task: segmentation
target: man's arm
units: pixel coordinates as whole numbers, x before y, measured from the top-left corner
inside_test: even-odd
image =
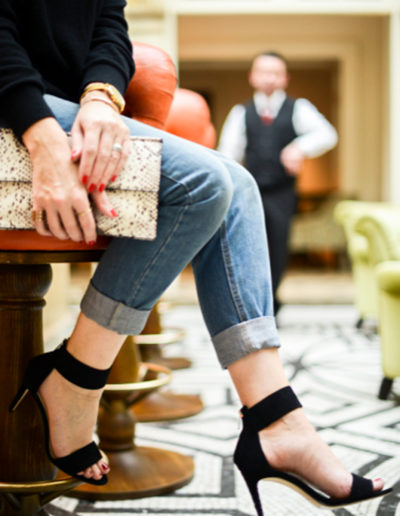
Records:
[[[226,119],[221,132],[218,149],[221,153],[241,163],[244,163],[245,151],[247,145],[247,141],[245,123],[245,110],[244,106],[238,104],[232,108]]]
[[[298,136],[292,143],[296,145],[306,158],[312,158],[320,156],[333,148],[337,144],[338,138],[336,130],[329,122],[317,109],[312,103],[305,99],[298,99],[295,103],[293,115],[293,126]]]

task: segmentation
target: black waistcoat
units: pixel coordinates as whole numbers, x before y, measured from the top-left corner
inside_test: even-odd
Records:
[[[292,119],[294,106],[294,99],[287,97],[282,106],[277,116],[271,124],[266,124],[257,113],[253,100],[245,105],[245,115],[247,142],[245,158],[246,167],[252,174],[255,178],[260,188],[266,188],[284,185],[291,185],[295,182],[295,178],[287,174],[280,161],[280,153],[283,148],[294,139],[297,135],[293,127]]]

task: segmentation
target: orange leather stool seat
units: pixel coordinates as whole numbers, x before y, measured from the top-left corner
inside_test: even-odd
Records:
[[[175,67],[169,55],[156,47],[144,43],[134,42],[134,55],[136,66],[136,72],[133,79],[129,85],[125,95],[126,104],[124,115],[156,127],[163,128],[168,115],[177,82]],[[70,240],[64,241],[51,237],[43,237],[35,231],[4,230],[0,232],[0,251],[61,251],[104,250],[109,242],[109,238],[102,236],[98,237],[95,245],[91,246],[74,242]]]
[[[213,149],[216,143],[216,132],[211,120],[209,107],[203,96],[191,90],[177,87],[165,126],[165,130],[171,133],[186,139]]]

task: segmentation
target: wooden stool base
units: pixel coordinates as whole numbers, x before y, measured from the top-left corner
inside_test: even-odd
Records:
[[[172,370],[178,370],[190,368],[192,365],[192,361],[185,357],[169,357],[162,356],[158,357],[153,357],[152,362]]]
[[[52,500],[78,486],[81,482],[75,479],[69,478],[50,481],[26,482],[14,483],[4,483],[0,482],[0,516],[51,516],[52,512],[47,512],[47,505]],[[68,515],[64,510],[63,514]]]
[[[134,404],[131,409],[137,422],[149,422],[170,421],[193,416],[203,411],[204,405],[199,395],[179,394],[166,390],[164,391],[156,391],[149,395],[141,401]]]
[[[87,484],[82,485],[73,491],[68,493],[67,496],[94,501],[99,500],[114,500],[133,499],[160,495],[169,493],[188,484],[194,476],[194,462],[190,457],[171,451],[148,447],[136,447],[135,449],[122,452],[106,452],[110,464],[111,472],[108,476],[108,483],[104,486],[99,487]]]

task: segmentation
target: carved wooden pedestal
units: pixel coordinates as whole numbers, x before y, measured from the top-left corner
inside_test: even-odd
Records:
[[[38,409],[31,396],[26,396],[16,412],[9,413],[8,408],[21,383],[29,360],[35,355],[43,352],[42,311],[45,304],[43,297],[50,286],[52,275],[50,263],[74,261],[76,259],[83,261],[88,253],[8,252],[0,252],[0,338],[1,344],[0,357],[0,417],[2,428],[0,443],[0,516],[27,516],[46,515],[45,505],[51,500],[80,483],[70,478],[60,481],[53,480],[55,475],[55,468],[47,459],[44,442],[42,423]]]

